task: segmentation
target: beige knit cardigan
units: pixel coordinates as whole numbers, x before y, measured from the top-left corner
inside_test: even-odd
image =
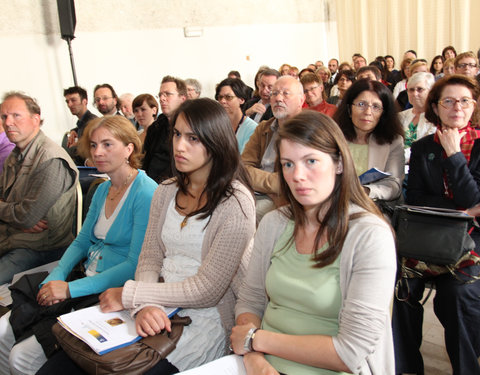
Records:
[[[187,278],[181,282],[164,283],[158,282],[166,250],[161,238],[161,234],[169,203],[174,199],[178,186],[171,179],[158,186],[152,201],[148,225],[134,280],[127,281],[123,289],[122,302],[125,308],[131,309],[133,315],[145,306],[197,308],[217,307],[227,336],[234,324],[234,308],[238,291],[247,269],[251,253],[255,228],[255,205],[252,195],[245,186],[237,181],[233,182],[234,194],[220,203],[216,208],[206,229],[201,251],[202,263],[196,275]]]

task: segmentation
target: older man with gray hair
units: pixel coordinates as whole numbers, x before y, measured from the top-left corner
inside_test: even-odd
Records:
[[[252,182],[252,186],[256,193],[257,225],[265,214],[282,203],[279,198],[280,190],[280,186],[278,172],[275,168],[276,151],[274,146],[277,136],[277,131],[280,126],[289,119],[301,112],[305,97],[302,84],[296,78],[289,76],[281,76],[273,85],[270,95],[270,104],[274,117],[268,120],[260,122],[246,145],[242,155],[242,159],[249,173]]]
[[[185,79],[185,83],[187,87],[187,99],[196,99],[200,97],[201,93],[202,87],[199,81],[195,79],[191,78]]]

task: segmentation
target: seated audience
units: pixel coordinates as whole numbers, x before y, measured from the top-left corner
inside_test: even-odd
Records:
[[[455,74],[455,67],[454,62],[455,64],[455,60],[454,58],[450,58],[446,60],[445,59],[443,66],[443,75],[446,76],[452,75]]]
[[[445,61],[451,58],[455,59],[457,55],[455,48],[452,46],[446,46],[442,51],[442,55]]]
[[[285,75],[289,75],[289,70],[290,72],[291,66],[288,64],[282,64],[279,69],[278,71],[279,71],[281,76]]]
[[[480,131],[472,127],[469,122],[475,107],[479,91],[478,85],[474,79],[465,76],[453,75],[437,81],[431,90],[427,99],[425,116],[428,121],[437,125],[437,132],[412,143],[409,178],[406,199],[408,204],[424,206],[464,210],[474,216],[479,216],[480,190],[479,161]],[[480,311],[480,283],[471,277],[480,274],[480,266],[467,263],[460,268],[432,278],[435,288],[434,311],[445,330],[445,345],[455,375],[480,374],[478,358],[480,354],[480,322],[478,318]],[[425,287],[426,278],[403,278],[402,282],[407,290],[403,289],[399,296],[403,301],[395,298],[393,313],[393,321],[396,373],[409,373],[424,374],[424,367],[420,347],[422,340],[423,306],[421,302]],[[474,227],[471,236],[475,242],[475,251],[479,253],[480,235],[479,227]],[[407,259],[407,267],[413,261]]]
[[[322,374],[345,373],[394,375],[394,368],[390,308],[393,293],[396,264],[395,246],[392,231],[359,183],[348,147],[340,129],[328,116],[311,111],[305,111],[286,122],[279,130],[276,147],[279,158],[277,162],[282,193],[289,204],[266,215],[257,230],[251,262],[235,308],[237,325],[232,330],[231,345],[236,354],[244,355],[243,359],[248,375],[267,374]]]
[[[301,80],[301,79],[304,75],[309,73],[314,74],[316,69],[315,70],[308,68],[306,68],[301,70],[298,76],[300,80]]]
[[[408,72],[407,79],[407,83],[411,76],[419,72],[428,72],[428,65],[426,60],[420,59],[418,60],[414,60],[409,67]],[[398,111],[402,111],[406,109],[411,108],[412,104],[409,102],[407,90],[402,90],[398,95],[396,99],[396,103]]]
[[[402,79],[398,81],[393,90],[393,95],[395,100],[398,97],[399,93],[405,90],[406,90],[406,86],[407,80],[410,75],[409,71],[409,67],[413,60],[414,59],[404,59],[401,64],[401,69],[400,71]]]
[[[348,90],[342,103],[336,112],[333,118],[338,123],[346,138],[354,161],[356,171],[358,176],[374,167],[392,175],[381,180],[364,185],[365,190],[370,198],[378,200],[393,201],[400,197],[404,173],[403,129],[399,121],[394,107],[393,96],[386,86],[379,82],[368,80],[359,80]]]
[[[144,146],[144,150],[145,154],[143,162],[143,168],[149,176],[157,182],[160,182],[172,176],[170,152],[171,146],[169,140],[171,123],[170,122],[179,106],[187,99],[187,91],[185,82],[178,78],[170,76],[165,76],[162,80],[159,93],[158,95],[162,112],[149,128],[145,137]]]
[[[87,91],[81,87],[77,86],[73,86],[64,90],[63,94],[65,98],[65,101],[72,115],[76,116],[78,120],[75,127],[69,132],[66,146],[66,150],[74,161],[76,165],[84,165],[85,161],[84,158],[79,155],[77,151],[77,145],[79,140],[82,136],[85,128],[89,121],[98,117],[87,109],[88,99]]]
[[[135,122],[135,118],[132,107],[132,103],[134,98],[134,95],[130,93],[125,93],[121,95],[120,95],[119,99],[120,105],[120,110],[125,117],[138,129],[138,124]]]
[[[308,108],[325,114],[332,117],[336,110],[336,106],[333,105],[326,102],[326,96],[322,80],[314,73],[310,73],[303,76],[300,80],[302,84],[305,95],[305,101],[308,105]]]
[[[133,278],[138,258],[146,230],[151,200],[157,184],[142,171],[138,171],[141,148],[140,140],[130,122],[122,116],[108,116],[90,121],[80,142],[80,151],[92,160],[99,171],[108,175],[111,180],[100,185],[95,193],[84,224],[79,234],[63,255],[58,265],[46,279],[41,282],[41,287],[36,297],[38,304],[32,312],[32,317],[25,316],[26,309],[14,309],[0,319],[0,373],[7,375],[9,366],[12,373],[33,374],[47,361],[46,353],[51,354],[55,349],[56,341],[50,330],[58,315],[69,312],[76,305],[68,299],[100,293],[111,287],[122,286],[126,280]],[[74,267],[85,258],[83,277],[70,281],[66,281]],[[59,305],[49,312],[41,307]],[[26,322],[30,322],[28,327],[21,326]]]
[[[477,55],[470,51],[459,54],[454,60],[455,71],[456,74],[460,74],[471,77],[477,80],[477,83],[479,83],[480,78],[477,74],[479,70],[478,66],[478,62]]]
[[[215,98],[222,106],[226,111],[228,116],[229,116],[232,128],[236,136],[240,153],[242,153],[246,144],[253,133],[258,124],[245,115],[242,109],[248,97],[248,93],[247,86],[239,79],[226,78],[216,86],[216,93]]]
[[[135,119],[139,126],[138,133],[143,146],[143,144],[149,127],[153,124],[157,117],[158,111],[158,104],[156,100],[152,95],[148,94],[141,94],[136,97],[132,102],[132,106]]]
[[[5,161],[3,172],[0,176],[0,284],[10,283],[14,274],[58,260],[73,239],[72,227],[75,210],[76,185],[78,181],[78,172],[76,166],[65,150],[45,135],[40,128],[42,123],[40,106],[30,97],[20,92],[9,92],[4,97],[0,107],[0,115],[7,137],[16,146]]]
[[[245,114],[258,123],[265,120],[268,120],[273,117],[272,109],[270,106],[270,93],[276,80],[280,77],[279,72],[273,69],[265,69],[258,75],[258,97],[254,97],[245,104]]]
[[[103,311],[116,311],[128,308],[135,317],[138,334],[144,337],[157,334],[170,323],[162,307],[182,307],[181,315],[191,316],[192,323],[185,328],[175,350],[147,373],[169,374],[195,367],[224,355],[228,346],[228,335],[234,323],[234,309],[235,299],[249,260],[255,227],[253,194],[249,187],[248,176],[241,162],[237,149],[237,143],[227,115],[219,103],[207,98],[201,98],[183,103],[172,120],[173,130],[174,179],[163,182],[158,188],[152,201],[149,223],[134,280],[127,281],[123,288],[109,289],[100,296],[100,305]],[[158,282],[161,275],[165,282]]]
[[[325,95],[324,99],[326,100],[330,95],[331,88],[333,87],[333,83],[334,79],[332,80],[331,72],[328,67],[323,66],[318,68],[315,72],[315,73],[320,79],[323,83]]]
[[[355,80],[355,72],[352,70],[340,70],[337,74],[335,81],[335,85],[337,86],[338,91],[338,95],[333,95],[331,91],[331,96],[327,99],[327,103],[332,104],[338,107],[341,104],[343,97],[352,84]]]
[[[381,81],[382,78],[380,70],[377,67],[368,65],[370,66],[365,66],[360,68],[356,73],[356,80],[364,79],[368,79],[377,81]]]
[[[405,152],[405,161],[408,165],[410,158],[410,148],[413,142],[427,135],[435,133],[436,129],[435,125],[425,119],[425,102],[429,92],[435,81],[433,76],[431,73],[419,72],[412,75],[407,84],[407,89],[409,101],[413,107],[399,113],[398,116],[404,130],[405,134],[404,148]]]
[[[278,176],[278,170],[276,169],[275,160],[277,155],[274,146],[278,130],[285,121],[299,113],[302,109],[305,97],[301,83],[293,77],[287,76],[283,76],[274,83],[271,94],[270,101],[274,117],[269,120],[261,122],[254,131],[242,154],[242,159],[250,176],[253,188],[257,194],[256,197],[256,213],[257,223],[259,223],[264,214],[274,209],[285,202],[279,198],[280,189]]]
[[[435,80],[436,80],[442,77],[443,77],[443,64],[444,60],[442,56],[440,55],[436,55],[432,60],[430,67],[430,73],[434,74]]]
[[[122,115],[120,111],[120,100],[112,86],[109,84],[105,83],[96,85],[94,89],[94,102],[97,109],[103,116],[110,115]]]
[[[394,89],[396,84],[402,79],[401,73],[397,70],[395,68],[395,59],[390,55],[386,55],[385,57],[387,78],[386,80],[391,91],[392,90]]]
[[[187,88],[187,99],[196,99],[200,97],[201,93],[202,87],[199,81],[195,79],[191,78],[185,79],[185,83]]]
[[[15,146],[15,144],[9,140],[3,127],[2,121],[0,121],[0,175],[3,170],[3,166],[7,157],[8,157]]]

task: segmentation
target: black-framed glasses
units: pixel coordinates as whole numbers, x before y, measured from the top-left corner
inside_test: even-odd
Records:
[[[468,68],[466,67],[472,68],[472,69],[477,67],[477,64],[473,63],[462,63],[457,65],[458,68],[463,69]]]

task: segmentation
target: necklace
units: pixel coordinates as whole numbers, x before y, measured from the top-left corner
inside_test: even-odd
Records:
[[[133,169],[128,176],[127,176],[123,185],[121,188],[117,189],[117,192],[112,196],[108,198],[112,201],[116,198],[117,198],[121,191],[122,192],[124,190],[127,185],[129,180],[133,174]],[[112,184],[109,189],[109,191],[108,195],[110,195],[111,190],[112,186]]]
[[[182,229],[187,225],[189,216],[185,216],[185,217],[181,223],[180,224],[180,229]]]

